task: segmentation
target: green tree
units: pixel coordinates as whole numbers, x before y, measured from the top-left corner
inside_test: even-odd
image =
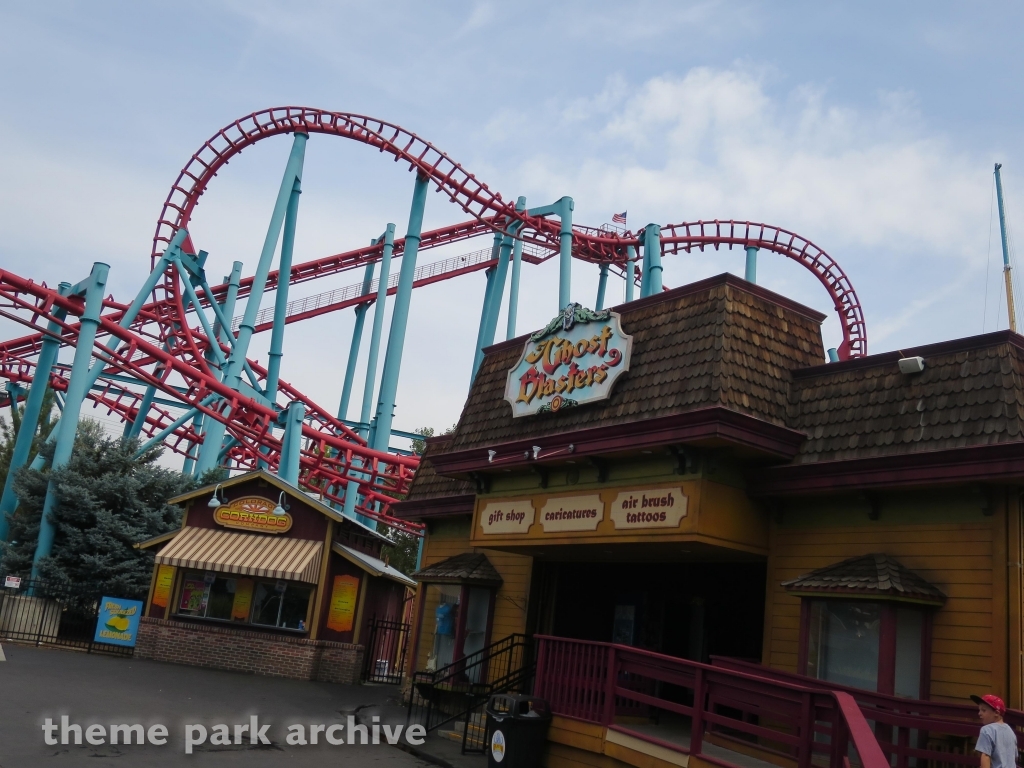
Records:
[[[385,534],[393,543],[382,547],[381,557],[387,561],[390,565],[406,575],[412,574],[416,569],[416,563],[420,538],[393,528],[388,530]]]
[[[412,448],[413,454],[421,455],[426,451],[426,439],[435,436],[435,429],[431,427],[420,427],[413,430],[413,432],[423,436],[423,439],[412,439]],[[458,424],[455,424],[444,430],[443,435],[452,434],[455,430]]]
[[[156,465],[163,449],[155,448],[135,459],[140,440],[107,437],[98,423],[84,419],[80,424],[72,457],[65,466],[52,472],[39,472],[26,467],[19,471],[14,482],[20,505],[11,519],[10,542],[0,550],[0,570],[12,573],[25,573],[31,568],[48,481],[54,481],[55,503],[52,514],[56,529],[52,554],[39,565],[42,578],[95,585],[109,594],[124,597],[144,597],[148,589],[154,558],[150,552],[132,548],[135,543],[176,529],[180,524],[181,510],[166,500],[197,487],[197,482],[192,478]],[[53,444],[42,447],[44,454],[52,455]]]
[[[25,405],[15,407],[12,396],[11,420],[10,424],[0,416],[0,479],[0,483],[4,482],[8,473],[16,439],[21,429]],[[54,411],[54,391],[48,387],[45,391],[41,408],[39,421],[37,425],[28,459],[30,463],[35,457],[58,420],[58,416]]]

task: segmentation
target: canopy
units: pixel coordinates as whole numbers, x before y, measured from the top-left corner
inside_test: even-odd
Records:
[[[281,538],[268,535],[236,533],[196,527],[187,527],[171,540],[155,558],[159,564],[236,574],[298,581],[317,584],[324,542],[292,538]]]

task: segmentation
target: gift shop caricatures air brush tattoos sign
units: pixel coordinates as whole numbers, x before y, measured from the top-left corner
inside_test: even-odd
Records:
[[[571,304],[543,329],[531,335],[517,364],[508,373],[505,397],[512,407],[514,417],[557,411],[565,408],[578,406],[608,398],[616,381],[629,367],[632,337],[622,332],[619,315],[608,310],[595,312],[576,304]]]

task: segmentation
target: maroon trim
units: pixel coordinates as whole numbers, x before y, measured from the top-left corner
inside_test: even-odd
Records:
[[[460,590],[459,607],[458,613],[456,619],[456,628],[452,660],[453,663],[462,659],[465,655],[463,649],[465,638],[465,629],[468,610],[469,590],[469,586],[463,585]]]
[[[884,365],[895,365],[900,358],[920,356],[926,359],[930,356],[953,354],[960,352],[978,350],[1004,344],[1008,344],[1024,352],[1024,336],[1007,330],[957,339],[891,352],[884,353],[799,369],[792,370],[793,379],[800,379],[823,375],[864,369]]]
[[[851,489],[861,490],[887,487],[974,483],[988,481],[1002,481],[1024,478],[1024,440],[949,450],[920,452],[891,456],[821,462],[751,470],[748,474],[748,493],[757,496],[820,493]]]
[[[809,638],[811,618],[811,598],[803,597],[800,602],[800,622],[797,669],[797,673],[801,675],[808,675],[808,670]]]
[[[925,700],[930,699],[931,668],[932,637],[934,610],[925,610],[922,632],[922,641],[921,664],[919,691],[918,699]]]
[[[430,458],[438,474],[455,475],[537,463],[532,460],[532,446],[541,446],[542,454],[547,453],[561,461],[571,457],[630,451],[681,443],[698,443],[712,440],[725,442],[789,460],[793,458],[806,437],[805,433],[780,426],[718,405],[669,416],[584,429],[449,452]],[[489,461],[488,449],[496,451],[493,463]],[[567,448],[571,444],[573,448],[571,455]]]
[[[826,319],[827,315],[729,273],[723,273],[705,279],[610,308],[611,310],[622,314],[686,296],[702,292],[721,285],[727,285],[820,323]],[[520,336],[497,343],[483,349],[483,353],[487,355],[522,346],[531,334],[527,333]]]
[[[880,607],[881,615],[879,641],[879,652],[876,689],[878,693],[894,696],[897,624],[896,615],[896,605],[881,603]]]
[[[470,494],[440,497],[430,499],[411,499],[393,503],[390,507],[391,514],[399,519],[414,520],[430,519],[473,514],[476,495]]]

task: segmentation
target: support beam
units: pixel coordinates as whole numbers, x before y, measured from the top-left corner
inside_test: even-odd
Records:
[[[605,263],[600,265],[600,271],[597,295],[594,310],[601,311],[604,307],[607,285],[609,265]]]
[[[507,317],[506,339],[511,339],[515,337],[516,331],[517,314],[523,243],[521,239],[517,238],[514,243],[512,261],[512,266]],[[516,210],[521,211],[526,210],[526,199],[523,195],[517,199]]]
[[[631,245],[627,247],[626,281],[624,302],[628,303],[634,300],[637,256],[635,247]]]
[[[394,243],[395,225],[389,222],[381,238],[384,243],[381,260],[381,272],[375,304],[370,343],[368,354],[360,416],[360,426],[357,430],[362,437],[367,438],[369,434],[369,423],[373,406],[380,345],[385,314],[388,288]],[[402,275],[405,270],[405,262],[403,258]]]
[[[560,250],[559,273],[559,313],[571,302],[572,233],[572,213],[574,209],[574,203],[571,197],[564,197],[559,201],[560,211]]]
[[[416,179],[398,286],[395,297],[395,303],[382,376],[381,389],[376,415],[376,426],[372,448],[383,452],[387,451],[394,414],[395,402],[408,321],[413,282],[429,180],[425,175],[418,174]]]
[[[302,428],[305,415],[305,405],[299,401],[292,401],[284,411],[284,423],[285,429],[277,475],[283,480],[293,485],[298,486],[302,441]]]
[[[255,330],[255,323],[282,228],[296,182],[301,182],[301,178],[307,137],[305,133],[296,132],[288,162],[284,174],[256,270],[253,277],[252,287],[231,354],[225,367],[223,382],[237,391],[241,384],[241,377],[247,361],[248,347]],[[217,465],[220,449],[226,430],[226,425],[218,420],[211,420],[206,430],[195,471],[200,475]]]
[[[38,426],[43,402],[53,366],[56,361],[60,345],[60,325],[54,321],[50,321],[47,327],[47,333],[43,335],[35,371],[22,416],[0,502],[0,542],[7,541],[9,528],[7,515],[13,514],[18,504],[18,500],[13,487],[15,475],[27,462]],[[58,291],[65,296],[72,286],[68,283],[60,283]],[[65,311],[59,309],[56,313],[56,320],[63,321],[66,315]],[[18,406],[17,398],[12,396],[12,412],[17,410]]]
[[[1002,165],[996,162],[994,169],[997,197],[1004,271],[1004,278],[1008,312],[1009,330],[1016,332],[1016,324],[1015,305],[1011,275],[1011,267],[1008,248],[1008,242],[1005,218],[1003,195],[1000,170]]]
[[[745,278],[748,282],[756,284],[757,259],[758,251],[758,247],[749,245],[745,247],[746,256],[745,271]]]
[[[90,276],[86,281],[70,289],[69,294],[85,294],[85,307],[80,319],[80,327],[52,462],[52,470],[57,470],[66,465],[72,454],[82,404],[91,386],[90,366],[96,334],[99,325],[103,299],[109,271],[109,265],[98,262],[93,265]],[[55,502],[55,483],[51,472],[44,501],[36,549],[34,554],[31,574],[32,580],[40,577],[39,569],[41,561],[50,555],[55,534],[55,527],[52,515]],[[102,370],[102,361],[97,361],[96,365]]]
[[[514,235],[518,228],[514,223],[510,229],[510,234],[506,234],[501,237],[497,263],[492,274],[488,274],[488,284],[483,307],[471,379],[472,385],[484,356],[483,350],[494,343],[499,313],[502,302],[508,269],[516,239]]]
[[[649,224],[643,231],[643,259],[644,269],[641,285],[641,298],[659,293],[663,290],[662,277],[660,226],[656,224]]]
[[[274,319],[271,336],[265,390],[266,396],[273,404],[276,400],[283,350],[287,311],[287,306],[299,201],[301,193],[301,177],[297,177],[294,181],[288,204],[284,223],[279,264],[279,275],[275,297]]]
[[[470,387],[475,379],[482,357],[481,349],[483,348],[488,311],[494,291],[496,268],[492,267],[485,270],[485,287],[477,338],[474,349],[474,357],[471,372]],[[496,235],[495,239],[496,245],[499,241],[500,236]]]
[[[355,373],[366,314],[369,308],[368,302],[355,306],[355,319],[343,386],[338,413],[338,418],[342,420],[347,419]],[[375,262],[369,262],[365,268],[361,296],[369,294],[376,265]]]

